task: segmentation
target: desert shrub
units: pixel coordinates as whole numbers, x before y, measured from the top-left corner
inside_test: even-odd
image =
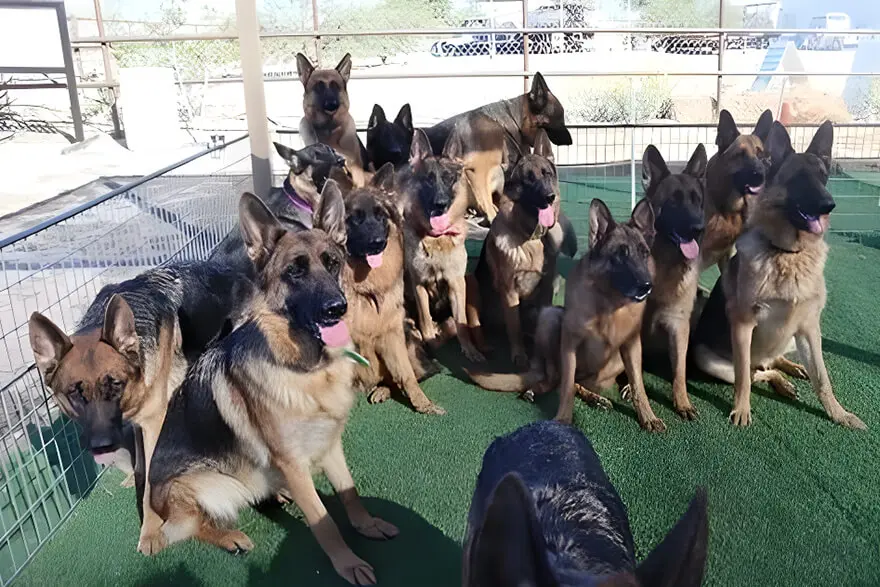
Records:
[[[634,90],[629,80],[622,81],[610,87],[591,88],[569,97],[566,107],[566,115],[573,123],[587,123],[591,122],[614,123],[638,122],[654,119],[674,119],[674,113],[671,89],[664,78],[646,78]]]

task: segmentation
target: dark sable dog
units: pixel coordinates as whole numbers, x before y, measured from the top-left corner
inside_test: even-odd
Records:
[[[329,192],[316,211],[322,230],[286,231],[257,197],[245,193],[240,204],[241,227],[248,254],[258,269],[258,288],[245,318],[232,332],[212,345],[188,371],[186,379],[171,400],[150,473],[153,506],[164,521],[161,545],[193,537],[231,551],[248,550],[254,546],[246,535],[227,526],[241,509],[285,488],[304,515],[310,529],[340,575],[353,584],[375,584],[373,568],[350,550],[317,494],[311,476],[313,468],[321,468],[341,498],[353,527],[364,536],[383,540],[398,534],[394,526],[368,514],[359,498],[343,454],[342,433],[355,397],[352,387],[353,364],[343,351],[352,347],[344,318],[348,307],[340,283],[344,262],[345,214],[343,202],[336,191]]]
[[[335,172],[345,176],[345,160],[330,147],[319,142],[297,150],[274,142],[276,150],[289,166],[289,171],[282,187],[273,189],[264,203],[284,227],[293,230],[311,226],[313,214],[320,200],[320,195],[326,181]],[[254,277],[254,268],[245,251],[240,230],[237,227],[230,231],[221,243],[211,253],[210,260],[232,267],[237,271]]]
[[[356,366],[354,379],[356,388],[367,393],[370,403],[378,403],[390,397],[392,387],[404,393],[418,413],[445,414],[444,410],[430,401],[419,386],[420,379],[437,372],[436,367],[427,361],[421,342],[414,334],[414,325],[406,317],[404,305],[404,252],[402,222],[394,192],[394,167],[388,162],[373,177],[370,184],[363,188],[354,188],[344,196],[347,258],[342,273],[342,282],[349,309],[346,320],[353,341],[359,353],[369,361],[369,366]],[[323,198],[331,191],[340,192],[334,180],[329,180],[325,188]]]
[[[542,394],[560,385],[560,400],[556,420],[571,423],[575,392],[591,405],[608,408],[612,403],[596,392],[614,384],[619,375],[625,371],[632,393],[632,401],[641,427],[653,432],[665,431],[665,424],[655,416],[648,401],[642,377],[641,327],[647,299],[652,289],[654,262],[649,250],[654,238],[654,214],[646,199],[640,200],[627,223],[616,223],[604,202],[595,198],[590,205],[590,248],[569,273],[565,290],[565,307],[546,306],[539,314],[530,372],[522,374],[468,374],[482,388],[499,391],[532,391]]]
[[[454,116],[426,130],[431,145],[435,154],[440,154],[459,121],[476,112],[484,114],[499,124],[502,128],[507,140],[509,162],[512,167],[520,155],[527,152],[535,143],[538,129],[544,129],[551,141],[557,145],[572,145],[572,139],[564,120],[564,110],[560,102],[549,89],[541,73],[536,73],[530,91],[518,97],[485,105],[471,111]]]
[[[393,121],[388,121],[381,105],[375,104],[368,123],[366,149],[368,156],[368,161],[373,170],[377,170],[387,163],[392,163],[395,169],[399,169],[408,163],[409,153],[414,131],[413,120],[410,105],[404,104]]]
[[[700,487],[685,513],[663,540],[640,565],[636,564],[633,539],[625,506],[604,471],[598,456],[585,436],[573,427],[550,420],[528,425],[494,441],[486,451],[470,509],[463,559],[463,587],[505,587],[515,585],[542,587],[578,586],[617,587],[698,587],[702,583],[706,564],[709,528],[706,491]]]
[[[211,340],[234,321],[251,294],[252,285],[243,275],[212,263],[185,263],[151,270],[125,282],[105,286],[88,309],[75,333],[70,337],[43,315],[34,312],[29,323],[31,344],[37,365],[62,410],[82,425],[84,438],[97,461],[101,462],[119,449],[123,441],[123,421],[128,420],[142,428],[145,470],[149,472],[153,451],[164,419],[169,398],[183,379],[188,363],[194,361]],[[148,484],[144,489],[144,512],[138,550],[146,554],[153,552],[160,533],[161,518],[149,507],[150,489]]]
[[[655,264],[655,274],[653,290],[647,301],[642,336],[646,350],[667,350],[673,371],[673,403],[675,411],[684,419],[696,419],[697,413],[688,399],[686,380],[687,348],[700,272],[699,262],[700,242],[704,227],[703,205],[705,185],[702,180],[708,159],[704,146],[700,143],[681,173],[672,174],[661,154],[653,145],[649,145],[644,154],[642,171],[645,196],[654,211],[656,234],[651,251]]]
[[[730,113],[722,109],[719,118],[716,142],[719,151],[709,159],[706,169],[706,195],[704,208],[705,230],[701,249],[701,270],[717,264],[722,272],[733,253],[734,243],[743,230],[746,220],[748,204],[762,192],[768,165],[766,150],[763,145],[769,133],[773,121],[771,111],[765,110],[761,115],[751,135],[744,135],[740,133]]]
[[[507,199],[491,226],[473,276],[468,278],[468,323],[478,348],[486,348],[480,325],[497,326],[504,324],[510,344],[512,360],[517,367],[524,368],[528,366],[525,339],[533,334],[539,309],[552,303],[558,248],[551,232],[556,228],[560,205],[558,177],[550,142],[543,130],[539,129],[534,152],[523,156],[511,172],[505,190]],[[500,295],[501,304],[495,303]]]
[[[826,299],[824,275],[828,246],[823,237],[829,225],[829,216],[836,204],[827,187],[834,131],[830,122],[824,122],[804,154],[795,154],[784,126],[775,123],[767,141],[775,172],[763,194],[755,200],[746,231],[737,242],[737,251],[726,272],[717,283],[703,312],[696,333],[695,359],[698,366],[705,372],[734,385],[734,405],[730,417],[733,424],[743,427],[751,422],[750,392],[752,381],[769,382],[776,392],[790,399],[797,399],[796,389],[782,374],[809,379],[828,416],[835,422],[850,428],[865,428],[865,423],[842,407],[834,395],[823,359],[820,320]],[[782,357],[793,337],[805,368]]]
[[[444,325],[444,335],[455,333],[466,357],[473,362],[485,360],[471,340],[466,317],[466,273],[467,265],[465,212],[467,208],[467,191],[461,163],[448,157],[433,156],[425,133],[418,128],[415,133],[410,152],[410,163],[399,175],[396,183],[404,212],[404,239],[406,266],[406,277],[423,341],[436,346],[444,341],[437,328],[438,323]]]
[[[298,53],[296,57],[298,75],[304,87],[303,104],[304,116],[300,124],[300,131],[302,139],[306,145],[320,142],[329,146],[345,157],[352,174],[356,175],[356,182],[361,185],[360,174],[364,168],[367,158],[366,150],[358,137],[354,121],[349,112],[350,103],[347,88],[352,66],[351,55],[347,53],[334,69],[316,69],[305,55]]]

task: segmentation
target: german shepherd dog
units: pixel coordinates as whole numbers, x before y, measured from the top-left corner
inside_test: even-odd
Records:
[[[353,189],[344,196],[334,193],[331,197],[344,199],[347,257],[342,272],[343,288],[349,309],[346,319],[355,347],[369,362],[369,366],[356,366],[355,371],[355,387],[367,393],[371,404],[389,399],[392,386],[403,392],[418,413],[445,414],[444,410],[430,401],[419,386],[418,380],[437,371],[428,367],[419,341],[414,338],[405,315],[404,298],[404,251],[402,223],[394,193],[394,170],[391,163],[386,163],[372,178],[369,186]],[[339,193],[339,186],[331,179],[325,186],[324,197],[331,191]]]
[[[352,525],[360,534],[382,540],[398,534],[394,526],[368,514],[359,498],[343,454],[342,433],[355,396],[352,386],[353,364],[343,351],[352,347],[344,318],[348,307],[340,284],[345,258],[345,209],[337,190],[328,192],[316,212],[323,230],[286,231],[256,196],[243,194],[240,205],[240,221],[247,252],[258,269],[257,290],[246,317],[234,330],[211,346],[190,369],[182,385],[171,400],[150,473],[153,506],[163,520],[161,546],[192,537],[234,552],[250,550],[254,545],[244,533],[228,528],[240,509],[286,488],[303,514],[317,540],[340,575],[353,584],[375,584],[373,568],[350,550],[324,507],[312,481],[312,467],[321,467],[342,501]]]
[[[560,401],[555,420],[571,423],[575,392],[591,406],[610,408],[612,403],[595,391],[612,386],[625,370],[638,420],[642,428],[654,432],[665,432],[665,424],[654,415],[647,398],[642,377],[642,349],[640,332],[647,299],[651,292],[655,269],[650,250],[654,237],[654,215],[648,200],[642,199],[633,210],[630,220],[624,223],[616,223],[604,202],[595,198],[590,205],[590,250],[572,269],[566,281],[565,307],[547,306],[539,314],[530,372],[523,374],[491,374],[467,373],[480,386],[488,390],[527,392],[542,394],[560,385]]]
[[[468,276],[468,322],[478,348],[486,348],[481,329],[482,321],[491,326],[505,324],[510,345],[512,360],[517,367],[523,369],[529,366],[523,333],[533,334],[539,308],[552,304],[558,249],[549,232],[556,226],[560,205],[558,176],[553,157],[552,146],[545,132],[539,129],[534,152],[521,157],[511,173],[505,189],[507,200],[492,223],[473,276]],[[496,303],[482,303],[496,300],[499,295],[502,303],[500,309]]]
[[[90,450],[100,464],[119,449],[123,439],[123,421],[130,421],[142,429],[144,470],[147,476],[151,468],[151,460],[171,395],[183,379],[188,364],[194,361],[213,338],[235,321],[242,305],[250,296],[252,285],[243,275],[212,263],[185,263],[150,270],[130,280],[103,287],[86,312],[74,334],[70,337],[43,315],[35,312],[29,320],[30,340],[37,366],[63,412],[81,425]],[[143,490],[144,511],[138,550],[146,555],[154,551],[162,521],[150,506],[150,487],[148,483]]]
[[[775,172],[763,194],[755,200],[746,231],[737,242],[737,253],[713,290],[696,331],[695,359],[699,367],[708,374],[734,385],[734,406],[729,418],[734,425],[745,426],[751,423],[750,389],[753,381],[766,381],[782,396],[796,400],[796,389],[782,374],[809,379],[830,420],[850,428],[865,429],[865,425],[857,416],[845,410],[834,396],[823,358],[820,320],[826,299],[824,272],[828,246],[823,237],[829,226],[829,216],[836,203],[826,187],[831,163],[833,127],[827,120],[819,129],[804,154],[795,154],[784,126],[775,122],[767,143]],[[789,361],[782,356],[793,337],[805,368]]]
[[[304,116],[300,124],[300,134],[305,144],[324,143],[346,158],[351,173],[355,174],[364,169],[367,159],[366,151],[357,134],[354,121],[349,112],[350,105],[347,87],[352,67],[351,54],[346,54],[334,69],[316,69],[304,54],[298,53],[296,57],[298,75],[304,87],[303,106]]]
[[[673,371],[673,403],[675,411],[684,419],[693,420],[698,416],[688,397],[686,381],[687,350],[700,271],[699,263],[700,243],[704,227],[703,204],[705,185],[703,179],[707,162],[706,148],[700,143],[681,173],[672,173],[655,145],[648,145],[643,157],[642,174],[645,197],[654,211],[656,233],[651,251],[656,270],[652,292],[647,301],[642,337],[645,350],[655,348],[667,350]]]
[[[716,140],[718,152],[709,159],[706,169],[705,231],[701,249],[701,271],[716,264],[723,273],[730,258],[733,254],[735,241],[744,229],[748,204],[763,191],[768,163],[763,141],[767,139],[773,120],[771,110],[764,110],[750,136],[741,134],[728,110],[722,110],[719,116]]]
[[[278,143],[274,143],[276,150],[289,167],[288,175],[281,188],[274,188],[264,202],[276,218],[289,230],[298,230],[304,227],[311,227],[313,214],[319,203],[321,192],[327,179],[335,172],[345,175],[345,160],[330,147],[321,143],[316,143],[297,150]],[[254,267],[246,253],[240,230],[236,227],[228,233],[224,239],[210,255],[210,259],[227,265],[251,277],[255,275]]]
[[[366,148],[369,164],[373,170],[377,170],[387,163],[392,163],[395,169],[399,169],[407,164],[414,131],[412,112],[409,104],[404,104],[393,121],[388,121],[381,105],[375,104],[368,123]]]
[[[469,360],[479,362],[485,360],[471,340],[466,317],[466,285],[467,253],[465,247],[466,231],[465,214],[467,207],[467,192],[462,163],[447,156],[433,156],[426,134],[420,129],[416,129],[410,152],[410,164],[401,173],[396,183],[404,212],[404,239],[406,266],[406,278],[409,282],[410,294],[414,299],[419,328],[423,341],[434,347],[443,342],[436,323],[444,324],[446,333],[454,330],[465,355]],[[454,324],[449,325],[450,314]]]
[[[573,427],[550,420],[530,424],[495,440],[486,451],[470,508],[463,558],[463,587],[500,587],[526,585],[538,587],[581,586],[618,587],[699,587],[704,577],[708,547],[708,512],[706,491],[700,487],[682,518],[641,564],[637,565],[626,507],[603,469],[597,454],[586,437]]]
[[[515,98],[492,103],[447,119],[425,130],[435,154],[441,154],[450,136],[460,121],[477,112],[484,114],[501,126],[508,142],[509,166],[513,166],[520,155],[525,153],[534,145],[538,129],[544,129],[552,143],[558,145],[572,145],[572,139],[569,131],[565,125],[563,106],[549,89],[541,73],[536,73],[529,92]]]

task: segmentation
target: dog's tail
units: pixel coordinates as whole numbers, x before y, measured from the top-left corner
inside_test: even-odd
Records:
[[[531,371],[524,373],[484,373],[471,371],[464,369],[469,378],[475,383],[482,388],[490,391],[507,392],[516,392],[521,393],[526,391],[536,384],[540,382],[542,378],[541,374]]]
[[[734,384],[734,368],[731,361],[720,356],[705,344],[697,344],[693,352],[693,358],[696,365],[705,373],[722,381],[730,384]]]

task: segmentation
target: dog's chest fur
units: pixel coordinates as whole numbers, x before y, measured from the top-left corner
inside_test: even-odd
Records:
[[[430,290],[434,289],[441,280],[447,282],[451,280],[463,277],[466,273],[467,261],[464,232],[457,235],[448,235],[437,237],[426,236],[421,237],[411,230],[405,230],[405,244],[407,251],[407,268],[414,283],[425,285]]]
[[[652,254],[655,260],[655,276],[653,282],[653,290],[648,300],[647,312],[649,322],[653,325],[657,322],[666,322],[676,320],[690,320],[699,279],[699,260],[688,261],[681,256],[677,249],[673,250],[664,243],[655,244]],[[658,249],[663,246],[663,250]]]
[[[642,303],[626,303],[614,310],[597,313],[587,320],[584,340],[578,349],[577,360],[577,372],[579,376],[585,377],[596,376],[623,344],[639,334],[646,305]]]
[[[487,240],[488,254],[495,290],[500,292],[508,289],[512,286],[520,298],[529,298],[536,291],[544,276],[546,263],[545,252],[546,248],[542,238],[524,239],[507,230],[500,230],[496,233],[491,230]]]

